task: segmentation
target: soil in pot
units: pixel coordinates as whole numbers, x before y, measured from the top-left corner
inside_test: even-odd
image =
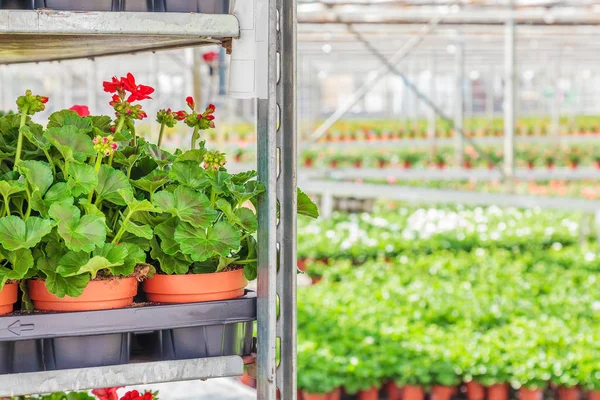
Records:
[[[523,387],[521,387],[519,391],[519,396],[520,400],[543,400],[543,390],[541,389],[530,389]]]
[[[432,387],[431,400],[450,400],[451,396],[453,395],[455,388],[451,386],[448,386],[436,385]]]
[[[484,400],[485,396],[485,390],[483,386],[477,382],[473,381],[471,381],[466,384],[467,392],[467,396],[468,400]]]
[[[8,314],[12,312],[14,305],[17,301],[18,295],[18,283],[6,283],[0,292],[0,315]]]
[[[358,400],[378,400],[379,398],[379,389],[377,388],[371,388],[367,390],[358,391]]]
[[[559,387],[558,390],[558,396],[560,400],[580,400],[580,392],[579,388],[575,387]]]
[[[171,275],[163,275],[157,274],[144,282],[143,287],[149,301],[160,303],[183,303],[225,300],[231,299],[243,296],[245,292],[244,290],[248,283],[244,275],[243,269],[231,271],[205,274]]]
[[[135,277],[129,277],[127,278],[119,278],[90,281],[80,297],[74,298],[67,296],[60,298],[48,291],[44,281],[37,279],[32,279],[27,282],[30,296],[36,310],[55,311],[85,311],[111,309],[127,307],[133,303],[133,298],[137,294],[138,282]]]
[[[424,396],[424,391],[422,387],[420,386],[407,385],[403,387],[402,395],[402,399],[405,400],[423,400],[425,395]]]
[[[508,384],[502,383],[497,383],[499,384],[495,384],[488,387],[488,400],[508,400],[509,393],[509,389]]]

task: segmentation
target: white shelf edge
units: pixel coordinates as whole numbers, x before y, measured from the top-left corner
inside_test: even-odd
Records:
[[[0,375],[0,397],[34,394],[42,394],[60,391],[75,391],[110,387],[125,386],[215,378],[222,377],[241,376],[244,370],[243,359],[238,356],[219,357],[184,360],[143,363],[87,368],[14,374]]]
[[[75,34],[80,35],[129,35],[152,36],[200,37],[238,38],[240,33],[239,23],[235,16],[226,14],[175,13],[123,12],[87,12],[43,10],[0,10],[0,34],[18,34],[63,35]]]

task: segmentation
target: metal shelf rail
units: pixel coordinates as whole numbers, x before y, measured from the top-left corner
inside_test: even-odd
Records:
[[[268,188],[259,203],[259,265],[257,298],[258,328],[257,376],[259,400],[276,400],[277,389],[285,400],[296,400],[296,282],[295,278],[296,204],[296,117],[295,102],[296,0],[247,0],[236,3],[233,15],[218,15],[163,13],[72,12],[43,10],[35,11],[0,10],[0,64],[49,61],[212,44],[231,45],[230,94],[233,98],[258,98],[258,162],[259,178]],[[59,371],[40,372],[0,376],[0,396],[22,395],[60,390],[78,390],[134,384],[156,383],[239,375],[243,374],[243,361],[239,356],[175,361],[167,361]],[[281,362],[276,366],[276,343],[280,336]],[[275,316],[277,297],[280,303],[280,317]]]

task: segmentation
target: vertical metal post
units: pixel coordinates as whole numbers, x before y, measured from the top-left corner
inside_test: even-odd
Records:
[[[455,158],[458,165],[462,166],[463,162],[464,142],[464,138],[459,132],[463,130],[464,114],[464,43],[460,40],[456,43],[455,52],[455,90],[454,121],[455,153]]]
[[[494,107],[495,95],[494,91],[495,71],[494,67],[489,67],[489,76],[486,80],[486,115],[492,124],[495,117],[495,111]]]
[[[297,328],[296,309],[296,284],[297,274],[296,241],[297,194],[296,179],[297,128],[296,85],[296,35],[297,17],[295,0],[277,0],[279,14],[280,76],[277,89],[280,108],[280,123],[277,138],[280,168],[277,184],[277,195],[280,205],[280,211],[277,235],[279,250],[279,268],[277,280],[277,291],[280,308],[280,314],[277,324],[277,335],[280,340],[280,362],[277,372],[277,385],[282,399],[296,400],[297,395],[296,380],[296,332]]]
[[[268,100],[258,100],[257,108],[258,122],[258,164],[259,180],[265,184],[266,189],[258,204],[259,219],[258,292],[258,319],[257,388],[259,400],[275,400],[278,388],[282,399],[296,400],[296,202],[296,96],[295,92],[296,74],[296,0],[268,0],[268,9],[256,12],[268,12],[269,19],[268,36]],[[276,363],[276,344],[280,337],[280,363],[278,369]],[[280,316],[277,320],[276,310],[277,298],[280,306]],[[277,202],[280,206],[277,219]]]
[[[516,27],[515,25],[513,0],[509,1],[509,16],[505,24],[505,43],[504,66],[505,81],[504,90],[504,165],[505,183],[507,191],[513,191],[514,164],[515,166],[514,153],[515,110],[516,88],[516,66],[515,33]]]
[[[432,53],[430,59],[430,65],[429,72],[430,70],[429,89],[429,98],[434,102],[436,102],[436,81],[437,77],[436,64],[436,60],[435,53]],[[433,108],[429,107],[428,112],[428,138],[432,143],[431,147],[432,155],[435,150],[436,126],[436,113]]]

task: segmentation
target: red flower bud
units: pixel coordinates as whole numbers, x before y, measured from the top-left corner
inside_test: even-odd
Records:
[[[195,107],[195,102],[193,98],[194,97],[189,96],[186,98],[186,102],[189,107],[193,110]]]
[[[38,96],[40,97],[40,101],[44,104],[46,104],[48,102],[49,98],[45,96]]]
[[[113,132],[115,132],[116,128],[117,127],[113,125],[113,126],[110,127],[110,131]]]

